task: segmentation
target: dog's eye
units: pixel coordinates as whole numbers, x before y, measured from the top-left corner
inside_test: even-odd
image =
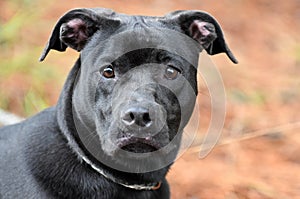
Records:
[[[102,74],[104,77],[109,78],[114,78],[115,77],[114,70],[112,65],[109,65],[103,69]]]
[[[176,79],[177,77],[180,72],[178,69],[171,65],[168,65],[165,71],[165,77],[170,80]]]

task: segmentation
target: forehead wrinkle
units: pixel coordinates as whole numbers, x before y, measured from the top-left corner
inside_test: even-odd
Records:
[[[128,24],[124,24],[103,40],[100,32],[95,39],[99,42],[93,42],[94,44],[90,49],[95,58],[97,59],[93,62],[99,66],[104,61],[109,64],[122,55],[133,50],[139,49],[150,48],[154,48],[158,49],[167,50],[174,53],[186,58],[192,63],[196,66],[198,62],[198,58],[196,59],[194,58],[199,56],[199,52],[198,45],[196,50],[194,43],[191,46],[191,43],[179,33],[176,31],[169,30],[168,28],[149,26],[130,28]],[[101,52],[105,51],[105,53]]]

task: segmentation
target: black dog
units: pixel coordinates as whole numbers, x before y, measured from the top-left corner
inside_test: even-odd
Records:
[[[76,9],[65,14],[56,24],[47,46],[40,60],[44,60],[50,49],[65,51],[68,46],[80,52],[80,56],[67,78],[57,106],[50,108],[19,124],[4,127],[0,129],[0,195],[4,198],[91,198],[112,199],[116,198],[157,199],[170,198],[169,189],[165,176],[179,149],[182,132],[192,113],[197,93],[197,85],[196,78],[199,53],[204,49],[211,55],[225,52],[233,62],[238,63],[224,41],[221,29],[216,20],[206,13],[198,11],[175,11],[163,17],[131,16],[116,13],[107,9]]]

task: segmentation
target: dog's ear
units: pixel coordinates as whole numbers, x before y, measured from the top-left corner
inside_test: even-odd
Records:
[[[75,9],[68,12],[61,17],[58,21],[54,28],[47,44],[40,58],[40,61],[43,61],[51,49],[59,51],[65,51],[67,47],[69,47],[78,51],[81,51],[94,33],[102,27],[106,25],[110,22],[118,22],[109,18],[115,13],[111,10],[98,8],[100,9]]]
[[[206,50],[208,54],[212,55],[220,53],[226,53],[227,55],[233,63],[238,63],[238,62],[226,43],[220,26],[216,20],[210,14],[200,11],[176,11],[166,15],[166,19],[170,19],[174,22],[177,23],[184,32],[186,34],[191,37],[199,43]]]

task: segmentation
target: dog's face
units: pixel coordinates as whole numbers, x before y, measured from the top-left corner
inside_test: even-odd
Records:
[[[149,157],[162,168],[174,160],[179,149],[182,132],[192,113],[197,94],[197,66],[199,54],[204,48],[210,55],[225,52],[233,62],[237,62],[225,43],[219,24],[209,15],[198,11],[177,11],[162,17],[128,16],[104,9],[79,9],[68,12],[60,19],[41,58],[42,61],[50,49],[64,51],[68,46],[81,52],[80,61],[81,67],[74,84],[72,101],[74,118],[79,136],[85,148],[100,159],[112,159],[120,164],[124,164],[125,159],[138,160],[134,162],[136,167],[141,161],[144,165],[150,163]]]

